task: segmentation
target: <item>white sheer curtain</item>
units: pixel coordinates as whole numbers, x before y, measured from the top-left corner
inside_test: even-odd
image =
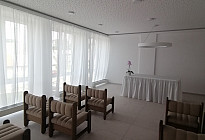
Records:
[[[56,22],[52,22],[52,26],[53,30],[52,35],[53,42],[52,59],[52,64],[53,76],[52,80],[53,86],[53,90],[57,96],[61,90],[62,91],[63,86],[63,82],[67,82],[68,84],[77,85],[82,84],[80,85],[85,85],[92,86],[92,82],[106,78],[105,77],[107,72],[109,57],[109,50],[110,46],[108,37],[89,32],[78,28],[63,24]]]
[[[0,5],[0,63],[1,67],[0,74],[0,107],[6,106],[22,102],[23,96],[23,91],[28,90],[33,93],[38,95],[45,94],[51,94],[51,77],[50,79],[51,71],[51,49],[49,49],[51,45],[51,36],[50,21],[46,19],[35,16],[9,8]]]
[[[73,33],[73,28],[74,27],[63,24],[55,22],[52,22],[52,81],[53,93],[54,91],[55,95],[59,95],[59,91],[62,91],[63,87],[63,82],[66,82],[70,84],[71,69],[72,59],[71,57],[73,45],[73,38],[72,31]]]
[[[106,76],[108,67],[109,57],[110,46],[110,42],[108,37],[106,37],[96,34],[92,34],[91,49],[91,60],[90,58],[91,69],[90,71],[91,75],[90,79],[92,79],[92,83],[93,82],[104,79]]]
[[[23,91],[27,90],[36,95],[40,95],[44,94],[48,97],[54,95],[59,95],[59,91],[62,91],[63,81],[73,85],[86,85],[91,86],[93,81],[104,79],[107,72],[107,69],[109,57],[109,38],[106,36],[94,33],[69,25],[67,25],[50,20],[0,5],[0,63],[1,67],[0,72],[0,108],[6,106],[22,102],[23,98]]]
[[[87,32],[80,29],[74,28],[73,35],[73,41],[72,58],[71,75],[71,84],[74,85],[80,85],[78,84],[84,85],[88,85],[88,50],[90,43],[90,33]]]

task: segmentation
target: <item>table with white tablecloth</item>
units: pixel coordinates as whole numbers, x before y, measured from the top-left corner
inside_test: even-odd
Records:
[[[172,78],[161,76],[152,75],[136,74],[137,75],[128,76],[124,76],[123,81],[122,88],[122,92],[121,96],[124,96],[129,98],[133,98],[159,103],[165,103],[166,101],[166,97],[167,97],[171,100],[177,101],[181,101],[182,99],[181,84],[181,80],[176,78]]]

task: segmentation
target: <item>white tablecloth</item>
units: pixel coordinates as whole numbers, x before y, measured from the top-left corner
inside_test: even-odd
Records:
[[[121,96],[123,96],[131,98],[135,98],[143,100],[150,101],[158,103],[165,103],[166,101],[166,97],[167,97],[172,100],[177,101],[181,101],[182,99],[181,84],[181,80],[179,79],[175,79],[166,77],[151,75],[136,74],[138,75],[128,76],[124,76],[122,87],[122,92]]]

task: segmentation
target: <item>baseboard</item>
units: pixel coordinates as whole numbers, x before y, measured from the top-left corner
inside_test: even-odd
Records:
[[[23,110],[23,103],[19,103],[21,104],[17,104],[6,107],[1,108],[0,111],[0,117],[13,113],[19,111]]]
[[[92,83],[92,88],[94,88],[105,84],[109,83],[108,79],[101,79],[103,80],[96,81]]]
[[[205,94],[199,93],[194,93],[182,91],[184,92],[181,93],[185,94],[196,95],[201,96],[205,96]]]
[[[112,84],[119,85],[123,85],[120,83],[109,82],[108,84]]]

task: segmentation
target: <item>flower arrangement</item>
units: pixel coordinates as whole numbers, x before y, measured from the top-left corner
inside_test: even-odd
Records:
[[[126,73],[130,74],[128,75],[134,74],[134,72],[130,70],[130,66],[132,65],[131,61],[128,61],[128,71]]]

